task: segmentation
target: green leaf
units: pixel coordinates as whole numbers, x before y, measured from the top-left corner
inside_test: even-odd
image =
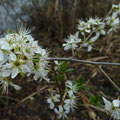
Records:
[[[63,62],[61,65],[63,71],[65,71],[67,69],[68,65],[68,63],[67,62]]]
[[[85,90],[90,90],[89,87],[85,86],[78,86],[78,88]]]
[[[99,95],[95,96],[92,94],[90,98],[91,105],[92,104],[97,106],[101,106],[102,104],[100,102],[101,96]]]
[[[10,30],[5,31],[9,34],[10,33],[12,33],[12,31]]]
[[[62,81],[64,77],[64,74],[60,74],[62,75],[57,75],[56,77],[59,84],[61,84]]]
[[[64,72],[70,72],[74,71],[74,68],[69,68]]]
[[[84,83],[83,77],[81,75],[78,80],[78,86],[82,86]]]

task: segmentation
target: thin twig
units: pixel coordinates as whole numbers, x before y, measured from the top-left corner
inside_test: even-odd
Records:
[[[73,59],[80,50],[86,42],[86,41],[90,40],[89,39],[97,29],[98,28],[100,27],[98,26],[97,25],[96,29],[93,30],[88,36],[85,40],[77,50],[72,57]],[[107,17],[111,14],[112,10],[112,7],[109,12],[107,14],[102,21],[103,23],[105,21]]]
[[[34,96],[38,93],[38,91],[37,89],[37,91],[33,93],[26,97],[22,100],[21,101],[20,103],[23,103],[29,99]],[[45,86],[40,89],[39,90],[40,91],[41,91],[48,87],[47,85]]]
[[[60,93],[61,95],[61,89],[58,82],[57,78],[57,74],[55,68],[54,70],[55,63],[53,63],[53,71],[55,76],[55,80]]]
[[[4,96],[0,95],[0,98],[4,98],[9,99],[14,101],[19,102],[19,100],[8,96]]]
[[[65,76],[65,90],[64,94],[62,98],[62,106],[63,104],[63,103],[66,97],[68,89],[67,91],[67,78],[66,74],[64,74]]]
[[[107,112],[103,109],[90,104],[83,104],[79,106],[87,106],[95,109],[99,111],[104,112],[106,113]]]
[[[73,6],[71,11],[72,15],[71,14],[72,20],[72,29],[74,29],[75,17],[76,10],[77,8],[77,4],[78,0],[74,0]]]
[[[81,60],[70,58],[49,58],[46,60],[51,61],[66,61],[75,62],[87,64],[98,65],[105,65],[116,66],[120,66],[120,63],[116,63],[104,62],[95,62],[91,61]]]
[[[99,70],[103,73],[105,77],[109,80],[112,85],[120,92],[120,89],[113,81],[102,68],[98,65]]]

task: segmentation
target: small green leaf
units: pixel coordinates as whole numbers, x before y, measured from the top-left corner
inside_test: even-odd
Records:
[[[99,95],[95,96],[92,94],[90,98],[91,105],[92,104],[97,106],[101,106],[102,104],[100,102],[101,96]]]
[[[80,89],[87,90],[89,91],[90,90],[89,87],[85,86],[79,86]]]
[[[58,75],[56,76],[57,78],[58,83],[61,84],[62,81],[64,77],[64,74],[60,74],[62,75]]]
[[[65,71],[67,69],[68,65],[68,63],[67,62],[63,62],[61,65],[63,71]]]
[[[10,33],[12,33],[12,31],[10,30],[5,31],[9,34]]]
[[[84,83],[83,77],[81,75],[78,80],[78,86],[82,86]]]
[[[64,72],[70,72],[74,71],[74,68],[69,68]]]

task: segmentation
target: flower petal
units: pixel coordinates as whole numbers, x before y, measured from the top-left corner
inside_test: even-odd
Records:
[[[18,68],[14,68],[12,72],[11,78],[15,78],[18,74],[19,72]]]

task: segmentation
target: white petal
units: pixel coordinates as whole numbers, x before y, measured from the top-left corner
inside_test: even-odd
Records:
[[[15,88],[15,90],[20,90],[21,88],[21,87],[15,84],[13,84],[12,82],[9,84]]]
[[[113,102],[112,102],[114,107],[119,107],[120,105],[120,100],[113,100]]]
[[[77,39],[79,35],[79,31],[75,33],[75,37],[77,37]]]
[[[14,84],[15,91],[16,90],[20,90],[22,88],[19,86]]]
[[[100,36],[100,32],[97,32],[96,35],[98,38]]]
[[[18,68],[14,68],[12,72],[11,78],[15,78],[18,74],[19,72]]]
[[[50,103],[50,109],[53,109],[54,107],[54,103],[52,103],[54,102]]]
[[[89,53],[92,49],[92,46],[90,44],[88,47],[88,48]]]
[[[47,101],[49,103],[51,103],[51,98],[48,98]]]
[[[72,87],[72,83],[69,79],[67,82],[68,85],[67,85],[70,89]]]
[[[3,61],[4,60],[4,56],[2,51],[0,49],[0,61]]]
[[[33,69],[33,65],[34,65],[32,61],[28,61],[26,64],[32,72]]]
[[[26,66],[28,65],[21,65],[20,67],[23,73],[31,72],[30,71],[30,69]]]
[[[101,34],[104,35],[105,35],[106,32],[103,30],[101,30]]]
[[[95,42],[97,39],[96,35],[94,38],[93,36],[90,40],[91,42]]]
[[[105,105],[105,109],[109,111],[110,109],[111,111],[111,106],[112,106],[111,102],[106,100],[103,96],[102,98],[104,101]]]
[[[16,56],[12,51],[9,56],[10,56],[10,60],[12,61],[16,61]]]
[[[8,50],[10,50],[9,44],[5,41],[2,43],[1,49]]]
[[[59,114],[59,112],[56,108],[54,109],[55,113]]]
[[[116,18],[118,14],[118,12],[114,12],[112,16],[114,18]]]
[[[59,107],[59,111],[62,112],[63,112],[63,109],[61,105],[57,106]]]
[[[81,32],[81,33],[84,37],[85,32]]]
[[[90,33],[91,31],[92,30],[87,30],[86,28],[85,32]]]
[[[69,104],[70,104],[71,100],[70,102],[70,99],[65,99],[64,103]]]
[[[112,111],[112,116],[115,118],[113,119],[119,120],[120,118],[120,109],[119,109]]]
[[[78,47],[74,42],[72,45],[73,50],[74,48],[75,50],[77,46]]]
[[[59,120],[62,116],[62,114],[59,114],[58,118]]]
[[[65,104],[63,107],[67,112],[68,114],[70,112],[70,108],[69,104]]]
[[[60,95],[58,94],[56,94],[54,100],[55,102],[59,102],[60,100],[59,101]]]
[[[5,77],[9,77],[11,73],[11,70],[5,70],[2,72],[0,72],[0,76]]]
[[[38,74],[37,70],[34,76],[34,80],[38,80],[39,76],[39,72]]]
[[[71,90],[68,91],[69,96],[73,96],[73,91]]]
[[[64,48],[64,50],[67,50],[71,48],[71,45],[67,44]]]

